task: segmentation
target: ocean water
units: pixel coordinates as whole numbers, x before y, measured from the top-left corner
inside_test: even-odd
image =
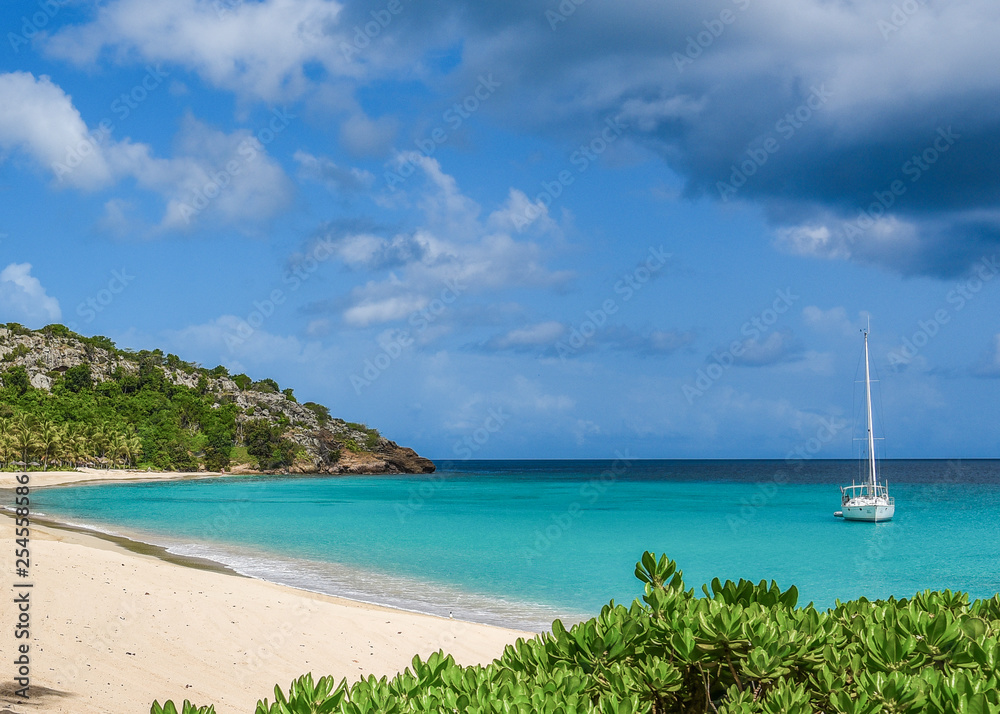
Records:
[[[612,598],[626,604],[643,592],[633,573],[635,563],[645,549],[676,559],[688,585],[697,588],[714,577],[776,580],[781,587],[798,586],[801,604],[811,601],[821,608],[854,597],[908,596],[925,588],[962,590],[987,598],[1000,591],[1000,461],[884,461],[881,468],[898,506],[895,520],[878,525],[846,522],[831,515],[841,507],[838,485],[860,478],[857,461],[799,461],[746,461],[467,461],[427,476],[329,477],[242,477],[191,481],[95,485],[35,491],[34,509],[51,516],[165,546],[174,552],[214,559],[248,575],[316,591],[469,620],[542,630],[557,616],[570,621],[593,615]]]

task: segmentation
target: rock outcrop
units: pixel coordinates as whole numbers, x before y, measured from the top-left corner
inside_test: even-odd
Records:
[[[285,437],[301,448],[289,472],[320,474],[376,474],[431,473],[436,469],[431,461],[383,437],[375,429],[327,416],[325,408],[311,403],[302,404],[280,391],[260,388],[267,381],[241,386],[228,374],[216,374],[171,356],[164,358],[162,352],[138,353],[118,349],[107,338],[84,338],[64,328],[33,331],[14,325],[0,328],[0,373],[16,366],[25,368],[32,388],[46,391],[69,370],[83,364],[89,365],[91,377],[96,384],[128,375],[138,375],[142,355],[154,355],[165,378],[174,384],[201,389],[214,400],[214,408],[230,403],[238,407],[237,429],[249,420],[264,419],[283,426]],[[234,464],[234,472],[253,472],[248,464]]]

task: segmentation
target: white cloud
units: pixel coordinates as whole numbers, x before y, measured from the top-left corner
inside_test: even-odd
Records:
[[[492,213],[489,218],[489,225],[497,230],[521,232],[530,227],[539,232],[549,232],[556,235],[561,234],[558,224],[550,215],[547,207],[541,199],[532,202],[521,190],[511,188],[507,201],[503,206]]]
[[[179,330],[165,331],[162,338],[180,354],[215,355],[214,359],[235,369],[245,369],[247,364],[257,365],[298,363],[303,364],[323,364],[328,357],[318,343],[304,342],[293,336],[282,336],[266,331],[265,325],[254,328],[243,318],[233,315],[223,315],[207,323],[188,326]]]
[[[333,0],[264,0],[260,2],[219,3],[202,0],[169,0],[153,3],[142,0],[112,0],[98,8],[96,18],[88,24],[61,29],[46,41],[45,48],[50,55],[84,65],[95,62],[107,48],[119,57],[137,56],[145,62],[169,62],[194,71],[209,84],[268,101],[279,101],[300,96],[310,85],[305,73],[306,64],[314,63],[333,73],[344,74],[354,71],[340,48],[343,38],[329,33],[337,24],[343,5]]]
[[[344,319],[350,325],[363,327],[372,324],[383,323],[404,318],[422,309],[428,304],[429,300],[426,296],[414,294],[390,296],[363,301],[347,309],[344,313]]]
[[[369,188],[374,182],[375,177],[371,172],[353,167],[342,167],[326,157],[318,157],[300,150],[294,153],[293,158],[300,166],[300,175],[306,178],[324,183],[332,190],[337,193],[349,193],[363,190]]]
[[[583,419],[578,419],[572,429],[575,441],[578,446],[584,445],[588,436],[595,436],[601,434],[602,431],[600,425],[592,421]]]
[[[341,125],[339,134],[340,144],[354,156],[385,156],[390,150],[398,129],[398,123],[394,118],[386,116],[375,119],[370,118],[360,110],[355,110]]]
[[[560,338],[566,331],[566,326],[558,321],[548,321],[522,328],[514,329],[493,341],[496,348],[503,349],[546,345],[550,345]]]
[[[454,178],[444,173],[436,160],[414,153],[401,155],[399,160],[410,162],[419,173],[410,178],[418,207],[424,214],[426,225],[412,232],[387,239],[364,233],[351,234],[336,240],[341,260],[350,267],[372,270],[389,269],[389,275],[354,288],[349,295],[350,306],[344,312],[344,321],[355,326],[365,326],[404,318],[438,300],[446,307],[465,294],[497,291],[513,286],[551,287],[563,284],[572,276],[569,272],[552,271],[543,265],[544,252],[541,246],[529,240],[520,240],[479,220],[480,206],[462,194]]]
[[[292,191],[290,183],[279,164],[268,154],[264,145],[248,130],[238,130],[229,134],[213,129],[189,115],[184,121],[177,142],[177,154],[171,159],[147,158],[136,163],[133,170],[140,184],[160,193],[168,201],[160,227],[168,229],[185,229],[195,222],[207,218],[220,220],[226,223],[250,226],[274,216],[288,204]]]
[[[770,333],[766,338],[751,338],[743,341],[743,350],[740,355],[736,357],[737,363],[752,366],[759,366],[768,365],[787,360],[796,354],[796,346],[790,334],[778,331]]]
[[[864,216],[845,221],[844,217],[826,213],[808,223],[782,226],[774,230],[774,246],[784,252],[801,256],[828,259],[853,259],[865,263],[878,263],[916,252],[920,246],[919,230],[915,223],[890,215],[875,219]]]
[[[36,325],[40,326],[58,321],[61,317],[61,310],[57,299],[48,296],[40,281],[31,275],[32,266],[28,263],[11,263],[0,272],[0,313],[7,317],[7,321],[23,322],[29,326]]]
[[[114,180],[114,171],[104,154],[99,142],[108,138],[99,133],[91,134],[86,124],[68,96],[45,75],[36,78],[29,72],[0,73],[0,146],[7,150],[18,149],[33,157],[42,165],[56,171],[57,166],[72,162],[76,167],[62,175],[65,183],[78,188],[93,189],[107,185]]]
[[[85,190],[104,188],[126,178],[133,178],[140,187],[160,194],[166,203],[160,229],[185,229],[193,223],[209,217],[226,223],[250,225],[271,217],[287,204],[291,191],[288,179],[260,141],[246,129],[227,134],[213,129],[188,115],[176,140],[176,155],[171,158],[157,158],[149,145],[125,139],[113,140],[101,129],[90,131],[67,94],[46,76],[36,78],[28,72],[0,73],[0,147],[22,151],[52,172],[55,183]],[[134,227],[127,202],[114,198],[106,203],[101,225],[118,232]]]

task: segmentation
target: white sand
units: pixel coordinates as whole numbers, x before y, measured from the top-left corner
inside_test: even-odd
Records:
[[[285,689],[291,680],[307,672],[352,680],[362,675],[391,675],[408,666],[412,657],[443,649],[464,664],[485,663],[500,655],[505,645],[528,633],[399,611],[311,593],[252,579],[173,564],[148,555],[138,554],[96,537],[35,524],[31,532],[31,668],[32,698],[26,703],[12,696],[15,607],[11,601],[14,577],[14,520],[0,516],[4,603],[0,608],[0,634],[5,640],[2,649],[0,711],[80,714],[118,712],[147,713],[153,700],[174,699],[178,706],[185,697],[200,705],[214,704],[219,714],[252,713],[258,698],[272,698],[275,683]],[[31,474],[32,487],[112,476],[103,471],[95,473]],[[3,474],[0,487],[13,486],[13,474]],[[132,472],[125,477],[179,477]]]

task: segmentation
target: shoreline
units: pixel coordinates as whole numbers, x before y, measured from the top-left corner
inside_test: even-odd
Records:
[[[117,469],[96,469],[83,467],[75,470],[31,471],[0,471],[0,489],[14,489],[17,485],[16,476],[27,473],[29,477],[29,484],[32,489],[53,488],[98,483],[153,482],[176,480],[191,480],[227,477],[232,475],[219,472],[160,472]],[[260,474],[248,474],[255,476]]]
[[[477,609],[462,611],[462,607],[456,607],[458,614],[453,617],[417,607],[422,603],[379,601],[364,593],[339,593],[282,581],[268,574],[263,575],[241,571],[239,567],[218,556],[202,556],[172,551],[178,544],[168,545],[143,539],[156,536],[130,532],[126,529],[122,532],[106,530],[101,526],[84,522],[69,522],[44,514],[31,516],[32,525],[80,535],[109,543],[128,552],[157,559],[178,566],[258,581],[299,592],[330,598],[341,602],[446,620],[535,634],[548,630],[552,619],[559,618],[565,623],[587,618],[586,614],[554,613],[543,619],[504,620],[499,612]],[[6,516],[13,520],[14,514],[7,506],[0,506],[0,516]],[[529,608],[532,603],[521,603]],[[498,619],[489,622],[491,616]]]
[[[567,622],[587,617],[584,613],[550,612],[530,602],[506,601],[514,610],[523,607],[532,611],[531,615],[491,607],[483,601],[451,604],[455,597],[469,596],[495,604],[495,597],[460,590],[448,591],[449,585],[411,582],[429,597],[418,598],[371,592],[350,586],[330,588],[314,582],[298,582],[233,561],[232,554],[218,551],[206,554],[177,552],[181,543],[171,543],[172,537],[167,534],[146,533],[108,524],[71,520],[57,514],[32,513],[32,524],[95,538],[136,554],[153,557],[172,564],[260,581],[299,592],[308,593],[365,606],[382,607],[395,611],[535,634],[547,630],[555,617]],[[30,472],[32,490],[107,484],[148,483],[255,477],[264,476],[279,478],[310,478],[299,474],[233,474],[214,472],[156,472],[83,468],[77,471]],[[14,477],[25,472],[0,472],[0,494],[15,487]],[[286,561],[280,556],[261,553],[266,562],[295,566],[297,559]],[[353,565],[332,564],[358,573],[367,570]],[[13,517],[13,510],[0,503],[0,514]],[[38,474],[46,475],[43,485],[35,483]],[[396,582],[409,580],[409,576],[393,576]],[[343,474],[334,477],[366,476],[362,474]],[[445,615],[453,607],[455,615]]]
[[[457,620],[314,592],[244,575],[216,561],[172,553],[162,547],[41,517],[32,519],[32,697],[27,703],[13,696],[14,684],[7,673],[1,674],[0,704],[19,712],[61,712],[147,711],[153,700],[190,699],[197,705],[215,704],[218,714],[252,712],[257,700],[272,696],[275,683],[286,688],[291,680],[307,672],[352,680],[369,674],[390,676],[406,668],[415,653],[425,657],[441,648],[463,664],[486,663],[499,656],[506,645],[537,633]],[[0,520],[0,533],[14,542],[13,513]],[[11,608],[2,609],[5,628]]]

